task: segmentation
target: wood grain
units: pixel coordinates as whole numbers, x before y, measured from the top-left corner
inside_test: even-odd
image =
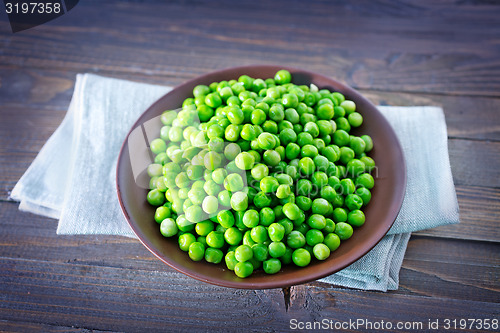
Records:
[[[494,98],[460,96],[444,96],[440,94],[423,94],[366,90],[359,91],[377,105],[393,105],[402,106],[425,105],[434,105],[441,106],[444,110],[447,124],[448,134],[451,138],[500,141],[500,119],[497,115],[497,111],[500,107],[500,99]],[[0,97],[2,101],[1,112],[3,107],[28,108],[19,116],[29,118],[39,110],[67,110],[72,94],[77,72],[15,67],[13,68],[0,65]],[[187,79],[180,77],[169,77],[154,75],[146,75],[139,73],[123,73],[99,72],[100,75],[108,76],[140,82],[173,86],[183,83]],[[55,127],[60,121],[56,120],[52,123],[47,125]]]
[[[0,258],[23,258],[23,260],[46,261],[49,257],[52,263],[119,268],[130,270],[160,271],[180,279],[183,275],[176,272],[155,258],[137,240],[115,236],[59,236],[55,234],[56,222],[36,215],[17,213],[14,203],[0,203],[0,219],[6,221],[0,233]],[[496,283],[499,276],[500,256],[494,243],[422,237],[415,236],[410,240],[402,271],[403,282],[399,292],[412,295],[419,294],[427,296],[435,295],[457,299],[484,301],[493,301],[500,296],[500,291]]]
[[[500,5],[495,1],[472,0],[461,1],[427,0],[412,2],[402,0],[322,1],[214,1],[208,2],[174,1],[108,1],[86,0],[58,20],[13,35],[4,15],[0,17],[0,331],[4,332],[107,332],[222,331],[279,332],[290,331],[290,320],[346,322],[365,318],[373,322],[422,322],[425,331],[429,320],[440,320],[440,331],[445,318],[498,318],[500,293],[500,265],[498,220],[500,216],[500,119],[497,114],[500,107],[500,43]],[[18,211],[16,203],[7,201],[9,192],[64,117],[72,95],[76,74],[86,72],[125,79],[173,86],[204,73],[222,68],[257,63],[276,63],[319,72],[349,84],[378,105],[437,105],[443,107],[448,128],[450,160],[460,208],[460,224],[420,231],[411,236],[402,266],[399,290],[386,293],[353,290],[316,282],[292,287],[286,295],[279,289],[260,291],[225,289],[193,280],[173,270],[156,259],[135,239],[103,235],[61,236],[55,234],[58,221]]]
[[[355,3],[303,2],[298,1],[286,6],[276,3],[246,1],[238,4],[238,11],[232,2],[221,1],[216,3],[194,3],[190,5],[175,3],[150,3],[146,6],[137,2],[84,3],[57,20],[19,34],[11,35],[5,22],[0,26],[1,38],[4,42],[0,54],[0,62],[6,65],[63,70],[141,73],[187,78],[219,68],[263,62],[296,66],[320,72],[343,81],[357,88],[397,91],[434,92],[462,95],[500,96],[498,77],[499,72],[497,36],[500,32],[500,25],[496,19],[499,7],[488,3],[476,3],[451,6],[447,3],[427,1],[412,5],[405,2],[365,1]],[[89,28],[88,17],[97,17]],[[280,14],[280,21],[276,21],[276,13]]]
[[[132,273],[118,268],[89,266],[78,264],[64,264],[27,260],[0,259],[1,275],[4,282],[0,286],[0,318],[56,324],[60,326],[83,326],[87,328],[135,331],[143,329],[158,331],[172,329],[184,331],[189,329],[212,330],[223,327],[231,331],[243,329],[253,331],[271,330],[284,331],[288,329],[290,319],[295,318],[302,320],[319,320],[326,318],[336,321],[346,321],[361,318],[392,321],[407,320],[427,320],[431,318],[467,317],[468,309],[473,308],[486,318],[494,316],[500,306],[482,301],[456,300],[407,295],[373,293],[367,298],[365,292],[312,286],[295,286],[293,299],[288,312],[278,311],[282,305],[278,298],[261,291],[235,290],[212,286],[164,272],[136,270]],[[188,304],[197,304],[193,308]]]

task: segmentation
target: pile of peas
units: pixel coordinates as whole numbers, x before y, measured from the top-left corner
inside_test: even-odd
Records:
[[[350,134],[351,128],[358,127],[363,123],[363,116],[356,111],[356,105],[339,93],[311,86],[293,84],[290,72],[280,69],[273,78],[255,79],[244,74],[235,80],[195,86],[192,98],[185,99],[180,110],[164,112],[161,116],[162,127],[160,137],[150,142],[151,151],[156,155],[154,161],[147,170],[151,180],[147,199],[150,204],[157,207],[154,218],[160,225],[160,233],[166,237],[176,237],[181,250],[186,251],[192,260],[218,264],[222,262],[240,278],[247,277],[260,268],[270,275],[280,271],[283,265],[292,263],[301,267],[308,266],[312,259],[324,260],[353,234],[353,229],[366,223],[362,208],[370,202],[374,179],[370,173],[375,167],[374,160],[365,154],[373,148],[373,141],[368,135],[354,136]]]

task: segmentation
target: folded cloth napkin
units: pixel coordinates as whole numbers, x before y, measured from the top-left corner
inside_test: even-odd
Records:
[[[115,173],[118,154],[122,143],[132,125],[141,113],[156,100],[169,91],[169,87],[134,82],[103,77],[91,74],[78,74],[76,81],[74,93],[66,116],[11,192],[11,198],[20,202],[19,210],[59,219],[57,234],[103,234],[136,237],[123,217],[116,195]],[[378,107],[394,128],[402,145],[407,165],[408,182],[404,202],[397,219],[386,237],[365,256],[347,268],[320,281],[353,288],[384,291],[397,289],[400,268],[411,232],[447,224],[458,223],[458,206],[448,158],[446,125],[442,109],[435,107]]]

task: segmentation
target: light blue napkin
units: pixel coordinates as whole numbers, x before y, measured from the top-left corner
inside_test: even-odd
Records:
[[[115,168],[120,147],[127,133],[139,115],[156,100],[172,88],[109,78],[88,74],[78,74],[74,94],[65,118],[11,192],[11,198],[20,202],[19,210],[59,219],[57,234],[102,234],[135,237],[123,216],[117,200],[115,186]],[[442,109],[435,107],[378,107],[394,128],[402,145],[407,165],[408,183],[402,209],[388,235],[364,257],[345,269],[320,281],[353,288],[384,291],[397,289],[401,265],[411,232],[447,224],[458,223],[458,206],[448,156],[446,126]]]

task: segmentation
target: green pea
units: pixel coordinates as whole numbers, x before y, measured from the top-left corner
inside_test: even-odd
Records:
[[[264,132],[263,133],[259,135],[257,140],[258,140],[260,150],[261,149],[268,150],[273,149],[276,145],[276,140],[275,136],[270,133]]]
[[[205,248],[203,244],[199,242],[196,241],[191,243],[188,249],[188,254],[190,258],[194,261],[199,261],[203,259],[205,255]]]
[[[155,211],[155,213],[154,218],[157,223],[160,223],[167,218],[170,218],[171,216],[171,211],[168,207],[164,206],[159,206]]]
[[[313,201],[311,209],[313,214],[316,214],[325,215],[328,213],[329,209],[329,202],[322,198],[317,198],[313,200]]]
[[[370,190],[365,187],[360,187],[356,189],[355,192],[362,200],[364,205],[366,206],[371,200],[371,194]]]
[[[251,209],[251,210],[246,211],[243,216],[243,223],[246,227],[251,228],[252,228],[256,227],[259,223],[259,213],[255,210]]]
[[[235,274],[239,277],[241,278],[245,278],[249,276],[253,273],[253,265],[249,262],[239,262],[235,265],[234,270]]]
[[[354,194],[350,194],[346,196],[345,200],[345,204],[348,209],[352,211],[355,210],[357,210],[361,208],[363,204],[363,200],[358,195]]]
[[[362,226],[365,222],[365,216],[363,212],[361,210],[358,209],[350,211],[347,217],[347,224],[348,222],[351,226],[358,227]]]
[[[234,250],[236,260],[238,260],[238,262],[244,262],[249,260],[253,258],[253,251],[251,247],[247,245],[240,245]]]
[[[238,228],[234,227],[229,227],[224,233],[224,238],[226,242],[230,245],[236,245],[240,244],[243,238],[243,234],[242,233]]]
[[[212,215],[216,213],[218,209],[218,200],[216,196],[211,195],[206,197],[205,197],[202,203],[202,207],[204,212],[210,215]]]
[[[211,231],[206,237],[206,239],[207,245],[213,248],[222,248],[224,245],[224,234],[216,231]]]
[[[263,244],[259,243],[252,246],[253,254],[253,259],[260,261],[264,261],[268,259],[269,255],[268,248],[269,247]]]
[[[269,238],[267,230],[264,226],[258,225],[254,227],[252,227],[251,232],[251,237],[254,242],[259,243],[263,243],[269,240]],[[257,216],[258,218],[258,214],[257,212]]]
[[[340,147],[346,146],[349,145],[350,141],[350,137],[348,133],[345,130],[341,129],[336,129],[338,130],[333,133],[333,140],[334,144]]]
[[[371,137],[367,135],[362,135],[361,138],[365,143],[366,147],[365,148],[365,152],[370,152],[373,148],[373,142]]]
[[[292,160],[298,157],[301,151],[300,147],[298,144],[291,142],[292,143],[288,143],[285,150],[285,155],[287,159]]]
[[[367,156],[361,156],[360,159],[365,165],[366,171],[368,172],[372,172],[375,167],[376,167],[375,162],[371,157]]]
[[[258,181],[262,180],[263,178],[269,175],[269,169],[267,165],[263,164],[258,164],[254,166],[251,171],[251,174],[254,179]]]
[[[294,203],[285,203],[287,204],[283,205],[283,212],[285,216],[291,220],[295,220],[299,218],[301,209]]]
[[[192,206],[188,207],[188,208],[185,213],[186,217],[186,219],[190,222],[194,223],[199,222],[203,220],[203,211],[201,207],[197,205],[193,204]]]
[[[178,228],[176,222],[171,218],[166,218],[161,222],[160,226],[160,230],[161,234],[165,237],[171,237],[177,234],[178,232]]]
[[[230,204],[231,202],[231,207],[236,211],[245,211],[248,207],[248,197],[246,193],[244,192],[234,192],[231,198]]]
[[[358,137],[352,137],[350,140],[349,147],[354,151],[356,155],[359,155],[365,152],[366,147],[366,143],[362,138]]]
[[[223,257],[224,256],[222,251],[219,249],[211,248],[207,248],[205,252],[205,260],[210,263],[217,264],[218,264],[222,261]]]
[[[244,186],[244,182],[242,177],[240,174],[236,173],[231,173],[225,178],[223,183],[225,189],[231,192],[234,192],[242,190]]]
[[[278,258],[284,255],[286,251],[286,247],[284,243],[280,241],[276,242],[271,242],[268,247],[269,255],[274,258]]]
[[[306,240],[306,243],[311,246],[315,246],[315,245],[323,242],[324,241],[324,237],[323,233],[319,230],[315,229],[312,229],[308,230],[305,236]]]
[[[276,179],[276,178],[270,176],[266,176],[260,180],[260,190],[261,188],[262,192],[267,193],[275,192],[278,188],[279,187],[279,183]]]
[[[251,154],[247,152],[241,152],[236,156],[235,161],[237,167],[242,170],[250,170],[254,166],[255,160],[254,156]]]
[[[290,248],[295,249],[303,247],[306,243],[306,239],[304,235],[304,234],[297,230],[292,230],[287,236],[286,240],[287,244]]]
[[[154,206],[162,206],[165,201],[165,194],[157,189],[152,189],[154,190],[149,191],[147,195],[147,200],[149,203],[150,204]]]
[[[285,234],[285,229],[283,225],[278,223],[274,223],[270,224],[267,230],[269,235],[269,237],[273,242],[277,242],[282,240]]]
[[[225,190],[224,190],[220,192],[219,191],[218,197],[219,203],[221,206],[228,207],[230,206],[230,202],[231,196],[229,191]]]
[[[195,242],[196,242],[196,238],[193,234],[189,233],[185,233],[181,235],[180,235],[178,240],[179,248],[183,251],[187,252],[188,251],[191,244]]]
[[[226,228],[230,228],[234,225],[235,221],[235,220],[234,216],[232,212],[227,210],[222,211],[218,212],[217,216],[217,220],[219,223],[221,225]]]
[[[259,214],[259,218],[260,224],[264,226],[264,227],[268,227],[275,222],[275,215],[274,210],[268,207],[264,207],[260,210]]]
[[[278,273],[281,269],[281,261],[275,258],[271,258],[263,262],[263,269],[265,273],[270,274],[274,274]]]
[[[351,179],[347,178],[340,180],[340,189],[341,193],[339,194],[343,194],[345,197],[346,195],[354,193],[355,189],[355,185],[353,181]]]
[[[308,176],[312,175],[315,170],[315,165],[313,161],[310,157],[303,157],[299,162],[298,168],[302,175]]]
[[[319,214],[312,214],[307,221],[308,225],[312,228],[320,230],[324,228],[326,225],[326,220],[324,216]]]
[[[328,258],[329,257],[331,252],[329,247],[326,245],[322,243],[318,243],[314,245],[313,249],[313,253],[317,260],[324,260]]]
[[[258,208],[261,209],[265,208],[270,206],[272,202],[272,199],[270,195],[268,195],[264,192],[258,192],[255,196],[253,200],[254,205]]]
[[[297,135],[297,144],[302,147],[308,144],[312,144],[313,142],[313,138],[311,134],[307,132],[302,132]]]
[[[214,225],[211,221],[207,220],[202,222],[196,223],[195,230],[198,235],[203,236],[207,236],[210,232],[214,230]]]
[[[285,70],[280,70],[275,74],[274,81],[278,84],[286,84],[291,82],[292,77],[289,71]]]
[[[251,141],[255,139],[256,137],[256,131],[254,126],[250,124],[247,124],[243,125],[240,135],[244,140]]]
[[[364,174],[362,174],[356,178],[355,183],[356,186],[360,187],[364,187],[368,189],[372,189],[374,186],[374,180],[372,175],[366,173]]]
[[[338,235],[334,233],[330,233],[325,236],[324,243],[329,249],[331,251],[335,251],[340,245],[341,241]]]
[[[235,267],[238,262],[235,257],[235,255],[234,251],[231,251],[227,252],[224,258],[225,260],[226,267],[230,270],[234,270]]]
[[[295,265],[302,267],[308,266],[311,260],[311,255],[308,251],[303,248],[297,248],[292,254],[292,259]]]
[[[353,233],[353,229],[351,225],[347,223],[343,222],[339,222],[338,224],[337,222],[335,229],[335,233],[340,239],[341,240],[345,240],[349,239],[352,235]]]
[[[347,114],[351,114],[356,111],[356,106],[354,102],[350,100],[345,100],[340,103],[341,108],[342,107],[343,107]]]

